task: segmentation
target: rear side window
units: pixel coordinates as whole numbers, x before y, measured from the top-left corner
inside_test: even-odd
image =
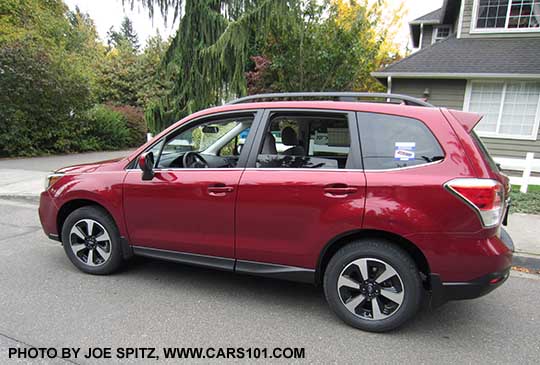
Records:
[[[426,125],[418,120],[405,117],[372,113],[358,113],[358,118],[363,159],[365,169],[372,170],[403,168],[435,162],[444,159],[444,153],[440,145]]]

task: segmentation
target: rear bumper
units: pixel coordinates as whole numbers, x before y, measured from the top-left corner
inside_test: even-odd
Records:
[[[506,281],[509,276],[511,265],[497,272],[489,273],[473,280],[464,282],[442,282],[439,274],[430,274],[431,296],[431,304],[433,308],[441,305],[448,301],[456,300],[473,299],[486,295],[500,286]],[[514,251],[514,245],[512,240],[508,233],[501,227],[500,239],[508,249],[512,252]]]
[[[506,281],[509,276],[510,268],[500,272],[491,273],[474,280],[467,282],[441,282],[439,275],[433,274],[430,276],[431,284],[431,305],[435,307],[439,306],[448,301],[456,300],[473,299],[486,295],[500,286]]]

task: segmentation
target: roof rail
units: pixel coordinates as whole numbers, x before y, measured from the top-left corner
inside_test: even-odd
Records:
[[[405,95],[398,94],[384,93],[354,92],[293,92],[289,93],[273,93],[252,95],[233,100],[227,104],[238,104],[261,99],[271,99],[318,98],[336,98],[340,101],[359,101],[360,98],[374,98],[383,99],[383,102],[389,103],[393,100],[402,102],[406,105],[410,105],[428,107],[434,107],[433,105],[420,99]]]

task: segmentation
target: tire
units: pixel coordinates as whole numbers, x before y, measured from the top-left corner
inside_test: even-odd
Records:
[[[420,306],[423,293],[421,278],[418,269],[410,256],[402,249],[388,241],[373,239],[366,239],[352,242],[336,252],[329,262],[324,275],[323,283],[325,295],[330,308],[346,323],[353,327],[370,332],[383,332],[392,330],[399,327],[416,314]],[[365,275],[368,280],[364,280]]]
[[[113,220],[107,212],[101,208],[96,206],[86,206],[73,211],[66,219],[62,228],[62,240],[64,249],[71,262],[80,270],[86,273],[97,275],[103,275],[110,274],[118,270],[123,262],[120,236],[117,227]],[[91,230],[90,234],[87,229]]]

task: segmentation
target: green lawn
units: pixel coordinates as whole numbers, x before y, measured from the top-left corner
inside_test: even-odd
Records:
[[[512,186],[511,197],[512,202],[511,205],[511,212],[516,213],[540,214],[540,186],[529,186],[527,194],[523,194],[519,192],[520,186]]]

